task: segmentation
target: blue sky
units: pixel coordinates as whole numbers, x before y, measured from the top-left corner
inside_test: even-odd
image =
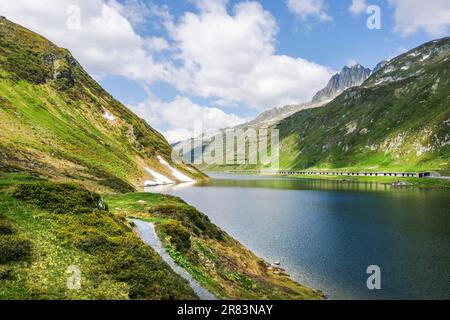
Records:
[[[114,96],[166,135],[171,142],[192,135],[196,122],[201,122],[205,130],[231,126],[254,117],[264,110],[290,103],[304,102],[325,85],[331,75],[346,65],[357,62],[372,69],[380,60],[388,59],[430,40],[448,35],[450,23],[450,2],[446,0],[269,0],[251,1],[229,0],[45,0],[49,5],[44,7],[34,0],[18,0],[13,4],[6,0],[0,0],[1,14],[47,37],[59,45],[68,48],[88,71]],[[366,13],[368,6],[377,6],[380,10],[381,29],[370,30],[366,23],[371,14]]]
[[[274,16],[278,26],[278,31],[276,39],[276,54],[300,57],[327,67],[336,72],[352,61],[358,62],[367,67],[372,68],[382,60],[390,58],[427,41],[434,39],[435,35],[419,30],[408,36],[402,35],[395,31],[395,7],[382,0],[374,0],[366,3],[380,6],[382,27],[378,30],[369,30],[366,26],[366,21],[370,15],[364,12],[358,15],[353,15],[348,11],[352,1],[328,1],[325,5],[326,12],[332,17],[332,21],[323,22],[313,16],[306,19],[300,18],[291,12],[284,1],[260,0],[261,5]],[[146,93],[137,82],[134,87],[130,81],[116,77],[109,77],[100,82],[125,104],[134,105],[146,98]],[[198,12],[194,1],[154,1],[153,3],[161,5],[167,5],[175,19],[179,19],[187,12]],[[163,83],[157,83],[151,89],[164,101],[168,103],[181,93],[171,86]],[[239,108],[232,108],[232,112],[243,118],[248,119],[255,117],[261,110],[244,104]],[[143,36],[149,36],[153,35],[166,36],[161,30],[155,31],[152,27],[152,22],[147,22],[135,29]],[[215,99],[205,99],[188,95],[193,102],[206,105],[210,105]],[[239,0],[228,1],[227,10],[232,13],[234,5],[240,2]],[[229,113],[230,108],[213,105]],[[161,130],[169,128],[163,124]]]

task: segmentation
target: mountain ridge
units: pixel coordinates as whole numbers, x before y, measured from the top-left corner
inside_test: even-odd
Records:
[[[352,66],[346,66],[338,73],[333,76],[328,83],[326,87],[318,92],[312,99],[313,102],[318,102],[336,95],[345,90],[352,87],[360,85],[370,76],[372,72],[370,69],[366,68],[359,64],[356,64]]]

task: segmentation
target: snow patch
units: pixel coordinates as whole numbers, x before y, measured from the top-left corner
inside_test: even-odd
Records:
[[[109,112],[107,111],[105,111],[103,115],[104,118],[110,121],[115,121],[116,119],[116,117]]]
[[[385,79],[381,79],[373,84],[376,86],[377,86],[383,83],[384,81],[385,83]]]
[[[171,170],[173,176],[178,180],[182,182],[194,182],[196,181],[192,179],[186,175],[180,172],[174,168],[165,160],[160,156],[157,157],[161,164],[165,165],[165,166]]]
[[[355,132],[357,128],[357,123],[353,122],[346,124],[346,131],[347,129],[346,135],[347,135],[351,134]]]
[[[390,76],[388,77],[382,78],[378,80],[378,81],[373,84],[376,86],[384,83],[388,83],[396,81],[397,80]]]
[[[144,182],[145,186],[152,186],[161,185],[172,184],[175,182],[162,175],[157,172],[146,167],[144,169],[149,173],[156,179],[154,180],[148,180]]]
[[[425,55],[419,60],[422,61],[422,62],[426,60],[430,57],[431,54],[426,54],[428,55]]]
[[[366,128],[363,128],[360,132],[361,135],[365,135],[370,131]]]
[[[387,74],[392,72],[396,70],[395,69],[393,66],[390,66],[384,70],[383,73],[383,74]]]
[[[407,56],[416,57],[420,55],[420,53],[418,52],[414,52],[412,53],[411,53]]]

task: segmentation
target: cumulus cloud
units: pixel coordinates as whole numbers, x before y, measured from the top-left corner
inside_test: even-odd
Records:
[[[352,15],[359,15],[363,13],[367,10],[368,5],[366,1],[367,0],[352,0],[352,4],[350,5],[349,10]]]
[[[198,13],[186,13],[179,22],[171,25],[169,31],[178,48],[178,55],[184,66],[174,71],[173,78],[174,83],[179,90],[192,93],[202,97],[216,97],[223,100],[239,102],[263,109],[309,100],[314,93],[326,84],[331,74],[326,68],[303,59],[275,54],[275,48],[277,25],[272,15],[257,2],[241,2],[234,6],[231,13],[227,12],[226,1],[220,0],[198,1]]]
[[[395,31],[404,36],[410,35],[418,31],[424,31],[432,36],[443,36],[447,34],[450,26],[450,2],[447,0],[429,0],[425,1],[421,0],[389,0],[389,3],[395,7],[395,23],[396,21]]]
[[[300,18],[300,19],[305,20],[309,17],[315,17],[324,22],[327,21],[331,21],[332,17],[327,14],[326,11],[324,0],[287,0],[286,3],[290,11]]]
[[[170,102],[164,102],[160,101],[155,97],[148,101],[134,106],[130,106],[131,109],[153,126],[158,127],[168,127],[169,129],[163,131],[166,138],[172,143],[187,139],[196,135],[202,132],[235,126],[244,122],[245,120],[234,114],[228,114],[217,108],[213,108],[200,105],[193,103],[189,98],[179,96]]]
[[[121,4],[116,0],[111,0],[108,4],[112,7],[125,17],[133,26],[139,26],[146,22],[147,17],[152,16],[152,7],[147,3],[140,0],[124,0]]]
[[[158,52],[165,50],[170,48],[170,46],[166,39],[165,39],[161,37],[148,37],[144,39],[144,42],[145,48],[149,50],[149,51]]]
[[[150,1],[146,0],[123,0],[120,2],[117,0],[103,0],[108,2],[108,5],[112,7],[116,10],[122,15],[135,27],[140,27],[146,24],[150,21],[153,23],[152,27],[159,30],[166,21],[170,21],[172,18],[167,5],[157,5]]]
[[[166,77],[168,67],[165,63],[157,62],[145,49],[145,39],[136,34],[130,21],[120,12],[119,8],[124,8],[114,1],[104,2],[100,0],[80,0],[76,2],[75,10],[69,10],[74,8],[74,0],[46,0],[45,5],[38,1],[32,0],[0,0],[1,14],[14,21],[46,37],[60,46],[68,48],[88,71],[97,76],[109,74],[121,75],[131,79],[149,82]],[[79,18],[79,24],[72,25],[68,24],[70,20]]]
[[[349,58],[348,60],[347,58],[347,65],[348,67],[352,67],[357,65],[359,64],[357,60],[353,58]]]

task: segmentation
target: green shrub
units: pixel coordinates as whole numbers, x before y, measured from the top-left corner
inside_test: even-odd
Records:
[[[0,236],[3,235],[8,235],[13,234],[15,230],[11,223],[5,220],[1,219],[1,216],[0,218]]]
[[[181,252],[187,252],[191,247],[191,241],[190,237],[191,237],[189,230],[186,228],[179,222],[175,220],[167,220],[161,224],[160,229],[164,234],[170,237],[170,241],[172,245],[174,245],[177,250]]]
[[[197,235],[201,235],[214,238],[220,238],[221,234],[219,230],[216,226],[212,224],[209,218],[205,215],[199,212],[196,208],[189,206],[184,206],[179,212],[179,218],[183,219],[184,222],[191,225],[194,231]]]
[[[13,235],[6,236],[0,236],[0,263],[16,262],[28,260],[31,256],[31,249],[32,251],[31,242],[27,239]]]
[[[174,204],[170,203],[160,205],[156,207],[149,208],[148,212],[160,216],[173,219],[181,222],[183,226],[192,231],[195,235],[219,240],[223,240],[223,231],[213,224],[208,217],[200,212],[195,208],[187,204],[180,199],[169,196],[165,196],[165,200],[170,201],[176,200],[178,203]]]
[[[177,217],[177,212],[180,208],[181,207],[177,204],[164,204],[164,203],[155,208],[149,208],[149,213],[157,214],[158,215],[169,218],[173,218]]]
[[[84,251],[92,254],[98,252],[108,250],[113,250],[115,244],[104,235],[93,232],[85,235],[81,237],[75,244],[76,247]]]
[[[14,278],[13,273],[10,268],[9,268],[5,266],[0,265],[0,280],[10,280]]]
[[[121,219],[105,212],[98,212],[94,214],[84,215],[55,216],[56,221],[60,224],[60,231],[56,234],[64,243],[91,254],[99,263],[101,267],[98,273],[110,275],[116,281],[129,284],[129,295],[131,299],[183,299],[196,297],[189,287],[182,279],[175,276],[157,253],[141,241],[128,227],[124,226]]]
[[[91,213],[100,210],[106,210],[107,208],[99,195],[89,191],[75,184],[64,184],[49,182],[36,182],[38,183],[24,184],[19,184],[12,193],[12,196],[18,199],[35,205],[42,209],[44,209],[57,214],[80,214]]]

